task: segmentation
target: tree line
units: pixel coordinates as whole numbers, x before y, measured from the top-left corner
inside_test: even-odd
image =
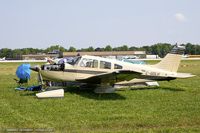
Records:
[[[145,46],[139,47],[133,46],[129,47],[126,45],[125,45],[118,47],[111,47],[111,45],[107,45],[107,46],[101,48],[99,47],[95,48],[91,46],[87,48],[76,49],[75,47],[71,46],[67,49],[62,46],[58,45],[53,45],[45,49],[31,48],[14,49],[4,48],[0,49],[0,55],[1,59],[3,57],[15,59],[20,57],[21,55],[34,54],[41,54],[51,52],[54,50],[57,50],[61,52],[79,52],[83,51],[83,52],[102,51],[142,51],[146,51],[147,54],[151,54],[158,55],[161,57],[163,57],[168,53],[170,52],[173,47],[173,45],[168,43],[159,43],[149,46]],[[186,46],[185,54],[196,55],[200,55],[200,45],[188,43],[184,45]]]

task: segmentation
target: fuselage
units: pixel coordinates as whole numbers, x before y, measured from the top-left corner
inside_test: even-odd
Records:
[[[73,81],[71,82],[77,81],[81,79],[85,79],[93,76],[101,74],[110,73],[120,70],[127,70],[134,71],[142,74],[140,78],[146,79],[150,78],[154,80],[157,79],[168,79],[168,77],[176,75],[176,73],[175,72],[171,72],[156,68],[151,65],[138,64],[134,64],[117,60],[113,59],[109,59],[101,57],[93,56],[89,56],[85,55],[85,56],[78,57],[76,61],[72,64],[65,63],[65,64],[50,65],[46,65],[40,70],[41,76],[42,74],[43,79],[47,80],[56,81]]]

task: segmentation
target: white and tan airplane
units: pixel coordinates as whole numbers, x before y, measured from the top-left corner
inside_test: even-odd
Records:
[[[193,77],[193,75],[186,73],[179,73],[177,72],[181,59],[181,55],[185,47],[176,45],[169,54],[166,55],[164,59],[162,59],[158,64],[152,65],[134,64],[113,59],[109,59],[95,56],[90,56],[86,55],[77,57],[77,58],[74,62],[70,64],[66,63],[53,65],[49,64],[50,65],[42,65],[41,67],[35,66],[31,67],[31,69],[38,72],[41,80],[49,81],[66,82],[71,82],[86,83],[92,85],[96,85],[103,89],[107,89],[112,87],[115,83],[124,84],[138,83],[143,82],[162,81],[166,80],[168,81],[173,80],[179,78],[186,78]]]

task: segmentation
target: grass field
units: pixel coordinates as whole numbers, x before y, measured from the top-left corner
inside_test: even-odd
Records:
[[[0,131],[2,132],[9,128],[29,128],[36,129],[41,128],[48,129],[52,129],[56,132],[200,132],[200,61],[182,61],[179,71],[182,72],[189,72],[198,76],[188,79],[179,79],[168,82],[166,81],[160,82],[160,87],[120,91],[113,94],[105,94],[99,95],[89,91],[71,90],[65,93],[65,97],[61,99],[44,99],[40,100],[35,97],[35,93],[26,91],[22,92],[16,91],[14,89],[17,85],[13,79],[15,76],[16,67],[21,63],[0,63]],[[30,80],[29,85],[37,84],[36,77],[36,73],[32,73],[31,82]]]

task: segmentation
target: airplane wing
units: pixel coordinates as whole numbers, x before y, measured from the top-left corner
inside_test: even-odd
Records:
[[[141,73],[133,71],[125,70],[117,70],[119,71],[115,71],[110,73],[100,74],[84,79],[77,79],[78,82],[82,82],[87,83],[96,84],[107,83],[114,84],[114,83],[126,80],[127,81],[134,79],[132,78],[137,78],[142,75]]]

